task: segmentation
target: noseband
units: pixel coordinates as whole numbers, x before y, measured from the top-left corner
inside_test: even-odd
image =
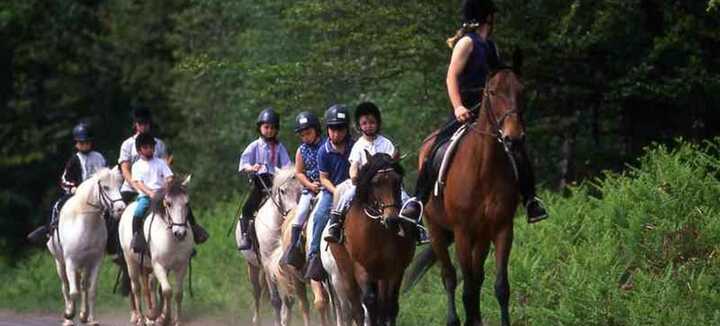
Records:
[[[164,199],[163,200],[163,212],[164,217],[163,219],[167,225],[167,229],[170,230],[174,226],[176,226],[186,228],[188,227],[188,221],[187,212],[185,215],[181,223],[175,223],[173,218],[167,205]]]
[[[383,214],[385,210],[391,208],[395,208],[400,209],[400,206],[395,199],[392,203],[386,203],[376,198],[375,200],[372,200],[370,204],[363,207],[363,210],[366,215],[375,220],[383,218]],[[387,168],[386,169],[378,170],[375,175],[387,174],[396,171],[392,168]]]

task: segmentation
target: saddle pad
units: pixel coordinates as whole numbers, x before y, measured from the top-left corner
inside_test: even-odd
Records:
[[[470,128],[470,124],[465,124],[459,128],[447,142],[440,147],[433,158],[433,171],[437,171],[437,176],[433,194],[438,197],[441,196],[445,181],[446,176],[452,161],[456,148],[460,141]],[[439,165],[435,168],[438,161]]]

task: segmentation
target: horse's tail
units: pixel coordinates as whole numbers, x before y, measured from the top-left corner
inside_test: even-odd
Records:
[[[435,263],[437,259],[432,248],[428,246],[419,254],[415,257],[414,262],[408,270],[405,275],[405,279],[403,287],[402,292],[405,293],[409,292],[422,278],[426,273]]]

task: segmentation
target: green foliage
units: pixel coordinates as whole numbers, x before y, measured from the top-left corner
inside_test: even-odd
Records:
[[[519,216],[515,230],[515,240],[510,266],[511,294],[511,315],[517,324],[559,325],[717,324],[720,320],[720,286],[717,281],[720,271],[717,253],[720,247],[720,202],[720,182],[717,178],[720,167],[720,138],[702,145],[682,143],[673,150],[661,145],[651,147],[635,166],[623,173],[607,173],[602,177],[571,188],[567,196],[545,194],[551,219],[536,225],[528,225]],[[185,295],[188,314],[196,316],[222,315],[234,324],[249,320],[252,299],[247,281],[244,263],[235,249],[233,239],[225,236],[237,203],[237,198],[200,213],[200,221],[207,226],[212,236],[207,244],[198,247],[199,253],[193,264],[195,299]],[[62,306],[57,277],[48,254],[41,252],[28,257],[14,267],[0,261],[0,282],[8,285],[0,289],[0,308],[17,310],[44,309],[60,312]],[[409,293],[401,297],[400,325],[441,324],[445,322],[445,297],[438,271],[436,267]],[[103,311],[125,306],[120,298],[110,296],[114,273],[107,262],[102,270],[98,301]],[[485,319],[496,320],[500,317],[492,289],[494,265],[490,257],[486,266],[487,273],[481,304]],[[461,307],[461,289],[459,285],[457,304]],[[264,315],[270,316],[266,303]]]

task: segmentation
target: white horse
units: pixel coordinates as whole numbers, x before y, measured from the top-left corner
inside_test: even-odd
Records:
[[[260,304],[263,290],[265,287],[266,282],[260,258],[256,247],[258,243],[254,243],[252,248],[247,250],[242,250],[241,252],[247,265],[249,280],[253,288],[254,306],[254,310],[252,318],[252,325],[260,325]],[[239,245],[243,236],[239,220],[236,225],[235,234],[236,244]]]
[[[74,325],[75,307],[77,300],[81,297],[80,321],[92,325],[99,324],[95,319],[95,299],[97,287],[98,276],[107,241],[107,232],[104,217],[106,211],[110,211],[115,219],[125,207],[119,192],[123,179],[117,168],[101,170],[81,184],[74,195],[65,204],[60,212],[58,226],[46,244],[55,260],[57,271],[62,283],[62,291],[65,302],[64,320],[63,325]]]
[[[361,325],[363,320],[363,312],[360,300],[360,291],[354,279],[352,264],[349,255],[343,246],[327,242],[324,238],[328,235],[329,223],[324,229],[321,237],[320,248],[321,261],[324,268],[328,275],[327,283],[329,283],[327,287],[331,293],[335,310],[336,322],[337,326],[351,325],[354,320],[357,325]],[[336,191],[333,197],[333,207],[335,207],[342,195],[352,185],[349,179],[335,187]],[[311,218],[307,229],[308,239],[312,239],[312,232],[315,221]],[[315,216],[314,211],[311,216]]]
[[[130,322],[140,324],[144,323],[141,302],[141,289],[148,303],[150,312],[147,319],[154,320],[156,324],[164,325],[173,320],[177,326],[181,320],[184,278],[188,267],[194,243],[193,234],[188,223],[188,202],[187,185],[191,179],[189,175],[184,181],[174,179],[166,185],[158,194],[157,202],[153,202],[150,208],[151,212],[149,216],[145,218],[143,229],[147,244],[147,252],[142,256],[133,252],[130,245],[133,237],[132,228],[133,213],[137,203],[130,204],[122,215],[119,226],[119,236],[125,259],[128,265],[128,273],[131,280],[132,296],[130,302],[132,312]],[[150,272],[152,272],[161,286],[161,293],[162,311],[158,317],[158,311],[154,311],[153,288]],[[169,281],[169,272],[174,272],[175,280],[174,298],[177,306],[174,314],[172,314],[173,289]]]

